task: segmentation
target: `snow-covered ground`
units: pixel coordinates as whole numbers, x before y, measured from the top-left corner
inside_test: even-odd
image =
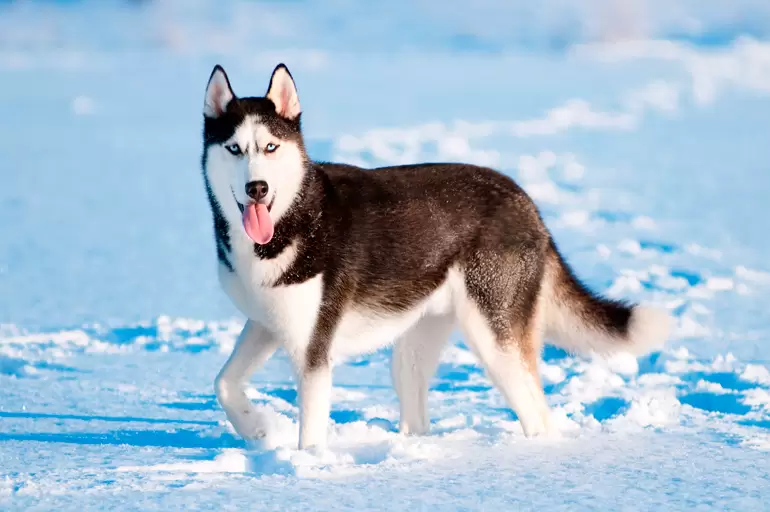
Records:
[[[309,2],[26,2],[0,4],[0,405],[0,509],[57,509],[495,509],[765,509],[770,498],[770,202],[770,6],[762,1],[596,2],[481,2],[472,10],[463,2],[313,3]],[[676,315],[676,329],[665,351],[641,358],[588,359],[546,348],[541,369],[562,441],[526,441],[516,420],[458,337],[446,351],[430,392],[432,435],[404,438],[395,431],[398,415],[386,351],[348,361],[336,370],[330,446],[322,455],[297,452],[296,394],[286,358],[280,353],[252,379],[248,393],[273,422],[264,446],[248,447],[232,433],[213,395],[213,382],[243,322],[217,287],[211,226],[200,177],[200,104],[211,66],[224,63],[237,94],[261,94],[278,61],[286,61],[297,81],[311,156],[368,165],[433,160],[461,160],[495,166],[517,179],[535,198],[569,261],[591,286],[610,295],[660,304]]]

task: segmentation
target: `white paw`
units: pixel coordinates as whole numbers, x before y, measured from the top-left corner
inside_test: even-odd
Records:
[[[528,439],[547,440],[557,440],[562,439],[561,431],[556,428],[550,422],[538,424],[535,428],[531,427],[525,430],[524,433]]]
[[[253,429],[249,434],[242,436],[246,441],[261,441],[265,438],[267,434],[266,430],[262,429]]]
[[[267,433],[266,424],[266,420],[260,413],[255,410],[251,410],[240,415],[236,418],[228,418],[233,429],[239,436],[248,441],[260,440],[266,437]]]
[[[429,430],[429,427],[425,425],[416,423],[412,424],[404,422],[399,423],[399,431],[402,435],[411,436],[420,436],[428,434]]]
[[[245,438],[246,446],[247,450],[260,452],[265,451],[269,449],[265,442],[265,437],[264,432],[261,437],[257,437]]]

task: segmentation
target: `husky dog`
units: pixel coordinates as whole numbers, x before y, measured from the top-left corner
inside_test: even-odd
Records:
[[[202,165],[205,185],[212,212],[220,283],[234,304],[248,319],[232,353],[215,381],[216,395],[235,431],[247,440],[264,436],[265,423],[242,389],[248,377],[282,346],[291,358],[299,390],[299,448],[324,447],[327,435],[333,363],[343,357],[373,351],[393,343],[392,376],[400,403],[400,432],[421,435],[429,430],[427,403],[429,382],[438,365],[440,352],[457,326],[489,376],[517,415],[526,437],[555,434],[537,368],[544,336],[569,351],[606,354],[619,351],[641,354],[663,344],[669,331],[669,316],[662,311],[602,298],[583,287],[560,255],[533,201],[512,179],[489,168],[457,163],[408,165],[367,170],[348,165],[312,162],[306,152],[300,127],[300,104],[293,77],[282,63],[274,69],[265,97],[236,97],[223,67],[215,66],[205,92]]]

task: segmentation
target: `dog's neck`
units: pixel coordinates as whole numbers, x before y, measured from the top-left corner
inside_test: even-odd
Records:
[[[265,245],[254,244],[254,254],[261,259],[272,259],[282,252],[289,245],[300,238],[308,239],[313,237],[318,228],[323,207],[324,179],[322,171],[309,160],[304,164],[302,183],[290,205],[276,221],[273,239]]]

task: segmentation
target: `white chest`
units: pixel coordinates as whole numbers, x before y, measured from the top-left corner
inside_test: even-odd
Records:
[[[280,265],[283,254],[270,262],[261,261],[251,256],[252,263],[245,265],[240,262],[236,265],[236,272],[230,272],[221,265],[219,275],[221,285],[236,307],[246,316],[275,334],[286,346],[288,351],[307,343],[313,330],[322,299],[322,274],[302,283],[285,286],[271,286],[289,265]]]

